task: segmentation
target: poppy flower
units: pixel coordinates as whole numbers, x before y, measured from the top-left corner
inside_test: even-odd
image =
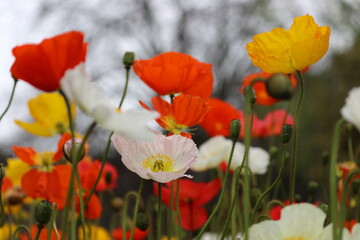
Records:
[[[73,69],[66,71],[65,75],[61,80],[61,87],[67,97],[77,105],[81,110],[89,115],[102,127],[109,130],[118,132],[128,138],[140,140],[150,140],[152,136],[151,132],[146,125],[149,122],[155,118],[157,114],[152,112],[143,110],[139,111],[129,111],[123,112],[115,109],[105,97],[102,89],[97,85],[90,81],[90,77],[86,71],[84,64],[80,64]]]
[[[32,99],[28,100],[28,107],[31,114],[36,121],[32,123],[28,123],[17,120],[14,122],[28,132],[35,135],[47,137],[56,135],[57,134],[61,134],[69,130],[69,123],[67,110],[65,102],[62,96],[58,93],[43,93]],[[72,112],[72,116],[75,116],[76,112],[75,104],[74,106],[72,103],[71,108]]]
[[[360,224],[358,223],[354,225],[351,231],[345,227],[344,229],[343,227],[342,235],[341,239],[346,240],[356,240],[360,239]],[[326,240],[333,239],[333,224],[331,223],[325,227],[325,229],[319,240]]]
[[[148,230],[144,231],[140,230],[139,228],[135,228],[133,239],[134,240],[142,240],[146,239],[147,236],[149,231]],[[125,240],[122,237],[123,230],[120,228],[117,229],[113,230],[112,235],[115,240]],[[127,232],[126,230],[126,239],[129,239],[131,235],[131,231],[130,228]]]
[[[85,229],[87,238],[85,239],[92,240],[110,240],[112,239],[109,232],[104,228],[100,226],[93,224],[87,224]],[[83,240],[83,234],[81,226],[78,231],[80,231],[79,232],[78,236],[79,240]]]
[[[203,98],[207,98],[211,96],[213,87],[213,81],[212,68],[211,64],[204,63],[200,62],[192,57],[190,55],[176,52],[167,52],[146,60],[136,60],[134,63],[133,68],[135,72],[146,84],[160,95],[173,95],[179,93],[198,96]]]
[[[360,87],[356,87],[352,89],[351,89],[346,99],[346,103],[345,104],[341,109],[341,114],[344,119],[353,125],[360,131]]]
[[[355,162],[349,161],[346,162],[342,162],[337,165],[337,172],[338,174],[341,178],[338,183],[338,191],[337,193],[338,201],[341,202],[343,191],[344,187],[349,187],[344,185],[345,180],[350,172],[354,170],[358,169],[358,165]],[[351,178],[349,182],[349,186],[355,179],[360,179],[360,174],[357,174]],[[351,192],[347,191],[348,196],[347,197],[346,203],[350,206],[352,202],[350,198],[350,193]]]
[[[269,73],[292,73],[298,70],[299,71],[317,62],[324,56],[327,51],[329,46],[330,28],[326,26],[319,27],[315,22],[312,16],[308,15],[295,18],[290,30],[286,30],[282,28],[275,28],[269,32],[258,34],[253,37],[253,41],[247,44],[246,48],[251,59],[254,65]]]
[[[264,82],[255,82],[252,86],[255,92],[256,98],[256,104],[263,105],[267,106],[272,105],[282,100],[276,99],[272,97],[269,95]],[[251,84],[253,80],[258,79],[262,79],[266,81],[269,78],[274,75],[269,73],[263,72],[259,72],[257,73],[252,73],[245,77],[242,83],[242,87],[241,87],[240,91],[243,92],[244,87],[248,86]],[[297,85],[297,81],[293,75],[290,75],[289,80],[290,81],[293,88]]]
[[[221,182],[219,178],[217,178],[207,183],[203,182],[195,182],[191,180],[187,179],[180,179],[179,200],[179,205],[181,214],[181,220],[182,228],[189,231],[193,231],[198,229],[204,225],[208,218],[208,215],[204,205],[213,199],[217,194],[221,188]],[[172,207],[171,205],[171,193],[170,189],[171,183],[167,183],[161,188],[162,194],[162,202],[173,209],[177,209],[176,208],[175,200]],[[159,191],[157,184],[154,184],[154,191],[157,196]]]
[[[320,237],[324,231],[324,223],[326,218],[326,214],[322,210],[315,206],[311,204],[307,203],[300,203],[287,206],[282,209],[282,214],[280,219],[276,221],[268,220],[263,221],[259,223],[252,225],[249,230],[249,240],[260,240],[265,239],[269,240],[290,239],[320,239]]]
[[[84,217],[88,219],[93,220],[100,218],[102,213],[102,206],[100,200],[96,194],[93,194],[90,199],[85,209],[84,210]],[[76,201],[76,212],[80,214],[80,199],[78,195],[77,194]],[[87,198],[89,194],[90,189],[85,189],[84,187],[83,197],[83,204]]]
[[[254,115],[252,127],[252,132],[251,136],[255,138],[265,138],[271,136],[280,135],[281,133],[283,124],[288,124],[293,125],[294,121],[293,117],[284,110],[279,109],[268,113],[265,117],[264,119],[260,119],[255,115]],[[240,134],[240,135],[243,139],[245,136],[245,128],[242,128]],[[243,127],[244,125],[244,116],[242,112],[241,112],[240,116],[241,116],[240,120],[242,124]]]
[[[76,31],[71,31],[44,40],[39,44],[28,44],[16,47],[12,50],[15,60],[10,70],[12,75],[16,79],[20,79],[25,81],[37,88],[44,91],[49,92],[57,90],[60,88],[60,81],[66,70],[74,67],[80,63],[85,61],[87,47],[87,43],[84,42],[84,37],[83,33]]]
[[[62,209],[65,204],[65,200],[70,179],[71,171],[71,166],[62,164],[54,165],[55,162],[53,158],[54,154],[53,152],[47,152],[37,153],[32,148],[13,146],[12,148],[15,154],[19,159],[28,164],[32,168],[23,175],[21,179],[21,186],[26,194],[33,199],[39,198],[57,203],[58,209]]]
[[[160,114],[160,117],[156,120],[160,126],[162,126],[164,129],[173,134],[180,134],[187,137],[191,138],[191,135],[186,132],[187,128],[195,125],[201,122],[208,113],[210,111],[210,107],[208,103],[200,97],[187,95],[179,95],[173,99],[173,103],[169,103],[164,100],[160,97],[154,97],[151,99],[155,110]],[[150,110],[151,109],[141,102],[140,103],[143,107]]]
[[[229,136],[230,130],[230,124],[233,119],[240,119],[240,114],[238,110],[230,104],[222,100],[215,98],[211,98],[206,100],[211,108],[208,114],[204,118],[200,125],[203,129],[204,128],[208,135],[212,136],[221,135],[226,137]]]
[[[154,135],[154,140],[150,142],[142,142],[125,139],[119,134],[115,133],[112,137],[112,141],[116,149],[122,156],[121,160],[127,168],[137,174],[144,179],[152,179],[155,181],[162,183],[168,182],[181,177],[192,177],[184,173],[189,169],[189,167],[198,159],[198,151],[196,145],[191,139],[178,135],[165,136],[159,133]]]

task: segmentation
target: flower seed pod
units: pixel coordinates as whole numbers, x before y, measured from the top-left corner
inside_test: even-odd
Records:
[[[123,198],[118,197],[114,197],[111,201],[111,208],[112,208],[114,212],[120,212],[122,210],[124,203],[122,199]]]
[[[232,141],[236,141],[238,140],[241,128],[241,125],[239,120],[238,119],[234,119],[231,121],[230,128],[230,138]]]
[[[123,63],[126,69],[130,69],[133,64],[135,57],[135,56],[134,52],[126,52],[123,57]]]
[[[293,93],[293,89],[290,78],[283,74],[274,74],[270,78],[269,77],[265,83],[266,89],[269,95],[274,98],[280,100],[287,100],[291,98]]]
[[[308,184],[308,191],[309,195],[311,195],[315,194],[319,187],[319,183],[315,181],[310,181]]]
[[[52,203],[48,201],[44,200],[41,200],[36,207],[35,212],[35,220],[41,225],[45,225],[50,221],[53,209],[52,207]]]
[[[292,135],[292,125],[288,124],[284,124],[282,128],[281,136],[281,140],[283,144],[285,144],[289,143],[290,140]]]
[[[138,212],[138,214],[136,223],[136,227],[143,231],[146,231],[148,229],[149,225],[149,219],[145,212],[142,211]]]
[[[66,142],[63,147],[63,154],[66,159],[67,160],[71,163],[73,162],[72,159],[72,154],[74,154],[74,156],[79,156],[78,162],[79,161],[85,156],[85,149],[81,139],[79,138],[73,138],[75,139],[71,139]],[[74,151],[73,153],[71,152]]]

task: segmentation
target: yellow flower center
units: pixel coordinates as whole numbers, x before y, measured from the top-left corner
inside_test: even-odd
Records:
[[[52,152],[45,152],[41,153],[37,153],[35,157],[36,165],[37,165],[41,168],[38,169],[41,171],[45,171],[47,172],[52,170],[52,166],[54,153]]]
[[[145,168],[149,168],[151,171],[156,172],[162,171],[165,172],[173,172],[173,160],[171,157],[167,156],[164,154],[155,154],[150,156],[144,160],[142,166]]]
[[[173,133],[174,134],[180,134],[184,130],[189,127],[188,126],[180,124],[177,123],[175,117],[171,115],[169,115],[162,117],[161,121],[162,120],[165,124],[166,125],[165,130],[166,130]]]
[[[282,240],[305,240],[305,238],[301,236],[295,237],[291,236],[293,237],[289,237]]]

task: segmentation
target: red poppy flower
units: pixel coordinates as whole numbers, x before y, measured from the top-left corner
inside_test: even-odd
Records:
[[[173,134],[180,134],[191,139],[191,135],[185,132],[187,128],[195,125],[201,122],[208,113],[210,111],[210,107],[208,103],[200,97],[187,95],[179,95],[173,99],[173,103],[171,104],[167,102],[160,97],[153,97],[152,102],[155,110],[160,113],[160,117],[156,121],[166,130]],[[150,110],[150,108],[141,102],[140,103],[143,107]]]
[[[199,125],[204,128],[208,135],[212,136],[221,135],[227,137],[229,136],[229,132],[230,124],[233,119],[240,119],[240,114],[238,110],[230,104],[224,101],[214,98],[206,99],[211,108],[208,114],[204,118],[204,120]]]
[[[48,231],[45,227],[41,232],[39,236],[38,240],[47,240],[48,238]],[[30,235],[34,240],[38,230],[38,226],[36,225],[32,225],[30,229]],[[56,233],[54,229],[52,229],[51,234],[50,240],[56,240],[58,239]],[[20,237],[21,240],[29,240],[27,234],[21,234]],[[61,231],[58,231],[60,238],[61,236]]]
[[[85,218],[92,220],[97,219],[101,217],[102,210],[102,206],[100,200],[97,195],[93,194],[90,199],[85,209],[84,210],[84,214]],[[76,202],[76,212],[79,213],[80,213],[80,199],[77,195]],[[83,204],[87,198],[89,193],[85,190],[83,193]]]
[[[135,228],[133,239],[134,240],[142,240],[146,239],[146,238],[148,234],[148,230],[144,231],[141,230],[137,228]],[[115,240],[123,240],[122,235],[122,229],[118,228],[118,229],[113,230],[112,235]],[[129,239],[131,235],[131,230],[128,230],[126,233],[126,239]]]
[[[18,158],[28,164],[34,167],[23,175],[21,181],[21,185],[24,192],[31,198],[39,198],[57,203],[58,209],[62,209],[64,206],[71,173],[71,166],[62,164],[58,165],[53,165],[54,161],[53,157],[55,153],[49,152],[37,153],[31,148],[13,146],[13,151]]]
[[[5,177],[2,181],[1,190],[2,194],[3,193],[5,192],[12,187],[13,187],[13,184],[10,178],[6,176]]]
[[[84,38],[83,33],[75,31],[64,33],[48,39],[43,40],[40,44],[28,44],[15,47],[12,52],[15,57],[15,61],[10,70],[14,78],[23,80],[41,90],[48,92],[54,91],[60,88],[60,81],[66,70],[73,68],[81,62],[85,61],[87,47],[87,43],[84,43]]]
[[[357,164],[354,162],[349,161],[347,162],[343,162],[338,164],[337,169],[338,167],[338,172],[340,173],[341,177],[340,181],[338,183],[338,191],[337,193],[338,201],[341,202],[342,195],[344,187],[350,187],[348,186],[344,186],[344,184],[345,180],[350,172],[358,168]],[[355,179],[360,179],[360,174],[357,174],[351,178],[349,182],[349,186]],[[350,192],[348,189],[347,194],[348,194],[346,202],[347,205],[350,205],[351,201],[350,196]]]
[[[135,72],[146,84],[160,95],[166,95],[180,93],[198,96],[205,98],[211,97],[213,86],[212,66],[209,64],[200,62],[189,55],[175,52],[167,52],[156,56],[148,60],[139,60],[135,61],[133,67]]]
[[[207,203],[215,197],[221,187],[221,183],[220,179],[215,179],[207,183],[201,182],[198,183],[188,179],[180,179],[179,200],[180,209],[181,215],[181,220],[182,228],[191,231],[196,230],[203,226],[208,219],[208,215],[206,210],[203,205]],[[170,207],[170,202],[171,198],[170,193],[170,189],[171,183],[165,183],[162,188],[162,202]],[[154,191],[157,196],[158,194],[158,185],[154,183]],[[175,200],[172,207],[175,210]]]
[[[283,124],[288,124],[293,125],[294,121],[293,117],[289,114],[287,114],[285,110],[276,110],[267,114],[264,119],[260,119],[255,115],[254,115],[252,127],[252,135],[250,136],[254,137],[263,138],[280,134],[282,129]],[[245,135],[245,127],[242,127],[240,135],[243,139]],[[241,112],[240,117],[241,115],[240,120],[243,126],[245,126],[243,113]]]
[[[252,86],[256,94],[256,104],[263,105],[272,105],[280,101],[281,101],[270,96],[268,93],[264,82],[256,82]],[[244,78],[240,91],[243,91],[244,87],[249,86],[253,80],[257,79],[257,78],[261,79],[266,80],[272,76],[273,74],[268,73],[264,72],[260,72],[256,73],[253,73]],[[290,75],[289,82],[290,80],[293,87],[297,86],[297,81],[293,75]]]
[[[101,161],[97,160],[92,161],[89,157],[85,157],[82,161],[80,161],[78,165],[78,169],[82,185],[83,188],[90,190],[94,184],[99,173],[101,166]],[[95,191],[103,191],[112,189],[116,188],[117,184],[118,177],[118,173],[115,167],[109,163],[105,163],[103,171],[98,184]]]

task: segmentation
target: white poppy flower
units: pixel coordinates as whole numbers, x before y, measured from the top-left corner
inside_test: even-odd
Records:
[[[322,210],[315,206],[311,204],[307,203],[300,203],[287,206],[282,210],[282,215],[280,220],[276,221],[268,220],[255,224],[249,228],[249,240],[283,240],[287,239],[302,240],[318,240],[323,233],[324,229],[323,225],[326,218],[326,214]]]
[[[360,238],[360,223],[358,223],[353,226],[351,234],[350,231],[348,229],[344,228],[342,232],[342,240],[359,240]],[[333,238],[333,225],[331,224],[329,224],[325,229],[319,240],[332,240]]]
[[[346,101],[345,105],[341,108],[341,114],[344,119],[352,124],[360,131],[360,87],[356,87],[352,89],[351,89],[347,98],[346,97]]]
[[[154,134],[154,140],[150,142],[141,142],[127,139],[120,135],[115,133],[112,137],[112,141],[116,149],[122,156],[122,161],[127,168],[137,174],[144,179],[152,179],[155,181],[163,183],[172,181],[181,177],[192,177],[184,174],[189,168],[198,158],[198,150],[193,140],[179,135],[165,136],[161,134]]]
[[[74,68],[66,71],[64,76],[60,82],[61,88],[68,98],[76,104],[81,110],[89,115],[102,127],[109,130],[117,132],[130,139],[143,140],[150,140],[153,135],[146,125],[149,122],[153,120],[157,117],[157,114],[146,110],[121,112],[116,110],[105,97],[102,89],[97,84],[92,83],[83,63],[81,63]]]

